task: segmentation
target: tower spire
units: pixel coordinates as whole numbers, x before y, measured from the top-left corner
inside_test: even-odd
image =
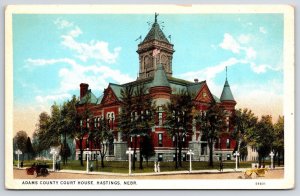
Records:
[[[155,23],[157,23],[157,18],[159,14],[155,12]]]
[[[233,101],[235,102],[234,98],[231,91],[230,86],[227,79],[227,66],[225,67],[226,71],[226,78],[222,93],[220,98],[221,102],[226,101]]]

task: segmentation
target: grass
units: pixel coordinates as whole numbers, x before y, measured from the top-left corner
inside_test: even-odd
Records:
[[[104,161],[105,168],[101,168],[101,163],[102,162],[98,161],[98,169],[96,169],[96,165],[97,165],[96,161],[90,161],[94,167],[94,171],[108,172],[117,173],[128,173],[128,161]],[[183,161],[181,167],[175,170],[175,162],[160,162],[160,172],[169,171],[189,171],[189,161]],[[77,170],[86,171],[86,161],[84,161],[84,166],[81,166],[79,160],[70,160],[65,166],[61,161],[61,169],[72,170]],[[208,162],[204,162],[194,161],[192,165],[193,170],[219,169],[219,162],[215,162],[213,167],[208,166]],[[135,164],[136,169],[132,173],[146,173],[154,171],[154,162],[148,162],[150,163],[143,162],[143,170],[139,170],[139,163],[138,160]],[[41,161],[32,160],[28,161],[27,160],[23,162],[23,167],[30,167],[34,163],[43,163],[49,165],[49,168],[52,168],[52,160]],[[235,161],[223,161],[223,169],[229,169],[227,168],[234,169],[235,167]],[[239,168],[247,168],[251,167],[251,162],[240,162]],[[264,165],[270,165],[270,162],[266,161]],[[14,165],[17,166],[17,161],[14,161]]]

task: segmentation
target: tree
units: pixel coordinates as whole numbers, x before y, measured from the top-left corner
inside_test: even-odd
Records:
[[[146,90],[145,86],[142,84],[136,87],[136,88],[133,107],[134,108],[133,127],[133,128],[130,133],[131,136],[134,136],[134,151],[133,155],[135,157],[137,145],[137,137],[140,136],[139,141],[140,152],[140,156],[139,158],[140,160],[139,169],[143,169],[142,162],[143,164],[143,156],[141,150],[143,143],[143,137],[148,136],[152,126],[154,125],[154,117],[153,115],[155,110],[155,106],[152,104],[152,100],[150,96],[146,96]],[[134,159],[133,162],[133,169],[135,169],[135,158]]]
[[[41,147],[38,136],[36,130],[33,134],[32,142],[32,146],[35,153],[35,155],[40,156],[41,156],[42,149],[42,145]]]
[[[67,164],[68,158],[71,154],[69,146],[67,142],[67,138],[74,139],[74,130],[76,130],[77,126],[77,124],[76,124],[78,116],[76,108],[77,99],[75,95],[74,95],[70,101],[69,100],[63,103],[62,107],[60,112],[61,112],[59,123],[60,128],[60,134],[63,135],[63,142],[61,145],[61,154],[63,161],[63,165]]]
[[[182,157],[181,153],[183,145],[184,139],[186,137],[190,134],[193,117],[192,113],[193,107],[192,100],[190,94],[186,91],[182,90],[177,94],[172,96],[170,101],[171,102],[164,106],[164,110],[166,111],[166,117],[165,122],[164,124],[166,128],[169,135],[175,139],[175,168],[178,169],[178,166],[182,167],[181,157]]]
[[[83,164],[83,142],[84,138],[89,132],[90,122],[89,122],[92,117],[91,113],[89,109],[88,104],[84,104],[83,109],[84,110],[80,113],[78,115],[76,120],[77,124],[74,135],[77,140],[78,140],[78,144],[80,152],[80,162],[81,166],[85,166]]]
[[[35,131],[34,135],[36,144],[35,145],[39,152],[46,150],[53,146],[58,146],[60,143],[60,134],[61,122],[60,124],[61,117],[60,110],[59,106],[55,103],[51,106],[51,116],[49,116],[46,112],[42,112],[39,116],[39,121],[37,124],[37,128]]]
[[[272,148],[273,140],[274,142],[274,137],[273,133],[274,133],[272,121],[272,116],[268,115],[266,115],[261,117],[260,121],[256,124],[256,128],[250,133],[249,134],[250,145],[256,147],[258,153],[259,165],[260,167],[265,158],[265,157],[269,156],[269,154]]]
[[[235,110],[231,119],[231,121],[234,126],[234,130],[231,135],[233,139],[237,141],[236,144],[234,151],[238,151],[240,154],[240,158],[241,160],[245,160],[248,154],[247,149],[248,141],[247,137],[249,134],[249,132],[253,132],[255,128],[257,122],[257,118],[252,111],[246,108],[245,109],[241,109]]]
[[[226,114],[223,108],[215,103],[213,103],[208,109],[206,112],[202,112],[197,115],[196,118],[196,122],[200,128],[203,132],[204,139],[207,140],[208,145],[209,149],[209,166],[213,167],[213,147],[214,143],[219,137],[220,132],[224,129],[226,125],[225,118]]]
[[[125,88],[121,90],[121,112],[118,119],[118,125],[123,134],[128,139],[134,138],[134,148],[132,169],[135,169],[135,159],[137,146],[138,136],[140,136],[139,142],[140,148],[140,169],[142,169],[142,164],[143,158],[141,153],[141,149],[143,138],[141,137],[147,136],[149,132],[154,124],[154,116],[153,116],[155,112],[153,112],[155,107],[152,101],[151,97],[146,95],[146,87],[142,84],[135,87],[135,89],[132,85],[125,86]]]
[[[155,152],[151,137],[149,135],[145,135],[143,138],[143,140],[142,144],[140,148],[141,148],[141,154],[145,159],[148,167],[148,159],[156,154],[155,153]]]
[[[46,136],[47,143],[46,148],[48,149],[53,146],[59,146],[60,144],[61,136],[60,138],[61,128],[61,110],[60,106],[55,103],[51,106],[51,116],[48,129],[45,136]]]
[[[24,162],[24,155],[27,150],[26,148],[27,144],[27,139],[28,137],[26,132],[24,131],[18,131],[13,139],[14,142],[17,149],[21,150],[23,153],[22,159]]]
[[[121,89],[121,111],[118,117],[118,126],[124,137],[125,136],[128,140],[130,133],[130,131],[133,129],[132,116],[131,116],[134,110],[133,107],[133,87],[129,85],[128,85]]]
[[[50,120],[51,117],[45,112],[43,112],[39,115],[39,119],[38,122],[36,126],[37,128],[33,134],[34,142],[35,149],[36,149],[38,153],[43,152],[41,151],[46,150],[51,146],[47,143],[49,142],[49,137],[52,137],[47,133],[49,132]]]
[[[67,158],[71,155],[71,151],[69,146],[67,142],[63,142],[61,145],[60,154],[63,160],[63,163],[64,165],[67,164]]]
[[[275,156],[274,158],[277,158],[277,162],[279,167],[280,165],[280,158],[283,157],[284,157],[284,117],[280,115],[277,121],[274,125],[274,140],[272,144]]]
[[[113,138],[113,134],[110,130],[109,124],[106,118],[97,118],[96,122],[93,123],[95,123],[94,130],[91,131],[89,135],[89,138],[94,141],[99,148],[101,161],[101,167],[104,168],[104,158],[106,154],[109,147],[109,143]],[[98,163],[97,161],[97,165],[98,167]]]
[[[28,160],[32,159],[32,155],[34,152],[31,141],[30,137],[27,137],[26,145],[26,149],[25,153],[27,153],[27,156]]]

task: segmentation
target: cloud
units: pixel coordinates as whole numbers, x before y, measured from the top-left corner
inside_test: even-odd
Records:
[[[244,44],[245,44],[249,43],[250,39],[250,35],[241,34],[238,38],[239,43]]]
[[[222,42],[222,43],[219,44],[220,47],[226,50],[229,50],[233,52],[234,53],[239,53],[241,48],[240,47],[239,43],[229,34],[227,33],[224,34],[224,38]]]
[[[198,79],[203,80],[205,79],[209,81],[212,81],[218,73],[224,72],[225,68],[228,67],[232,66],[239,63],[244,63],[244,61],[239,60],[235,58],[230,58],[225,61],[220,62],[218,65],[206,67],[207,68],[197,71],[193,71],[184,73],[179,75],[179,77],[184,78],[189,78],[191,82],[195,78],[200,78]]]
[[[67,93],[62,93],[64,94],[59,94],[51,95],[41,96],[39,95],[35,97],[35,100],[39,103],[47,103],[51,101],[51,102],[56,101],[63,100],[71,97],[71,95]]]
[[[78,37],[81,33],[82,35],[82,33],[81,29],[77,26],[76,25],[75,29],[73,29],[67,34],[72,37]]]
[[[229,33],[225,33],[224,36],[223,40],[219,45],[222,49],[231,51],[232,52],[235,54],[240,54],[242,50],[246,55],[246,59],[255,59],[256,57],[256,51],[251,47],[242,46],[241,44],[245,44],[249,43],[250,39],[250,35],[247,35],[243,34],[238,37],[237,40],[231,35]]]
[[[67,61],[67,59],[35,59],[29,58],[25,60],[25,65],[26,67],[33,66],[42,66],[49,65],[61,62]]]
[[[95,41],[93,40],[88,43],[79,42],[75,40],[73,36],[69,35],[65,35],[61,36],[63,40],[61,43],[62,45],[71,50],[76,52],[75,56],[77,57],[84,62],[85,62],[90,59],[100,60],[106,63],[113,64],[114,62],[115,64],[121,50],[121,47],[117,47],[112,50],[114,51],[110,51],[108,47],[109,45],[107,42],[103,41]]]
[[[256,59],[256,56],[257,52],[251,47],[246,47],[248,48],[244,48],[244,49],[246,53],[246,59]]]
[[[275,71],[279,71],[283,68],[282,67],[279,63],[279,65],[273,65],[265,63],[258,63],[256,62],[257,56],[257,52],[253,47],[248,45],[249,44],[251,39],[251,35],[247,35],[243,34],[241,35],[236,39],[231,35],[229,33],[225,33],[224,36],[223,40],[219,45],[222,49],[231,51],[234,54],[239,54],[239,62],[244,64],[248,64],[253,72],[257,74],[265,73],[269,70]],[[265,32],[265,28],[261,28],[263,29],[261,30]]]
[[[84,82],[90,84],[91,89],[101,89],[106,88],[108,84],[108,80],[111,79],[118,83],[124,83],[129,82],[134,80],[127,74],[122,74],[119,70],[111,68],[107,66],[101,66],[93,64],[91,65],[82,65],[76,62],[75,60],[67,58],[55,59],[33,59],[29,58],[26,62],[27,62],[27,66],[32,68],[50,65],[59,65],[63,67],[59,69],[58,76],[60,79],[60,87],[58,92],[65,93],[74,90],[78,90],[80,83]],[[62,65],[63,62],[66,65]]]
[[[63,29],[68,27],[72,27],[73,25],[73,23],[63,19],[57,18],[54,22],[54,23],[59,29]]]
[[[259,32],[260,32],[264,34],[268,33],[267,32],[265,28],[261,26],[260,28],[259,26]]]
[[[78,90],[79,86],[80,83],[85,82],[83,83],[88,83],[90,85],[91,89],[100,90],[102,91],[102,89],[106,88],[108,84],[108,80],[111,79],[120,84],[128,82],[133,81],[133,77],[132,79],[128,74],[123,74],[118,70],[111,69],[110,67],[93,65],[85,66],[72,62],[71,67],[72,68],[63,68],[59,70],[59,76],[61,79],[61,91]]]
[[[64,29],[68,27],[68,31],[63,33],[61,36],[62,40],[60,44],[68,49],[69,49],[74,52],[74,56],[84,62],[86,62],[91,59],[104,62],[110,64],[115,64],[119,56],[120,50],[121,52],[121,47],[116,47],[111,50],[109,48],[109,43],[105,41],[101,40],[92,40],[88,42],[81,42],[77,40],[76,40],[79,35],[83,34],[83,32],[80,27],[69,21],[58,18],[54,22],[59,29]]]
[[[258,74],[263,73],[265,73],[268,69],[270,70],[277,71],[281,70],[281,67],[277,66],[277,67],[267,64],[263,64],[257,65],[256,63],[252,62],[250,64],[251,69],[256,73]]]

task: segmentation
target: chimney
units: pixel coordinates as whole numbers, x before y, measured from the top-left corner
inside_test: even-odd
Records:
[[[195,83],[198,83],[199,80],[196,78],[194,80]]]
[[[80,86],[80,99],[86,95],[88,90],[89,85],[85,83],[81,83]]]

